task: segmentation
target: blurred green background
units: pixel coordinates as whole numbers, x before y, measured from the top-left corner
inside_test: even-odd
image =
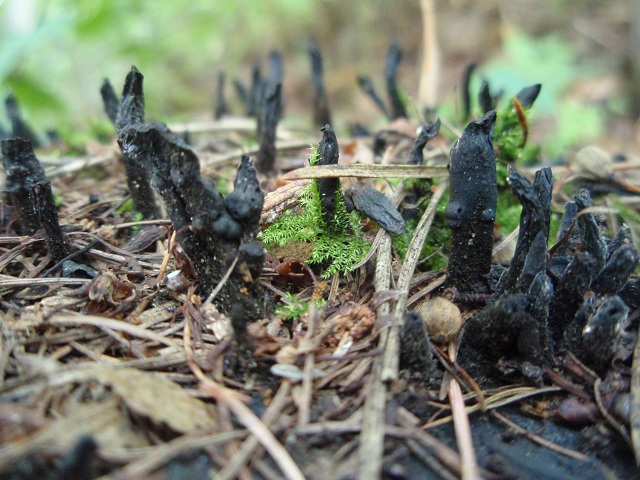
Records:
[[[39,132],[53,128],[61,131],[86,130],[106,121],[98,91],[104,77],[109,77],[118,92],[132,63],[144,73],[148,119],[162,121],[211,118],[216,74],[222,68],[227,74],[227,95],[234,113],[242,113],[230,82],[235,77],[248,84],[251,64],[264,59],[271,49],[281,49],[285,63],[285,120],[311,127],[309,67],[304,45],[310,39],[316,40],[324,54],[327,89],[338,127],[354,121],[370,125],[381,116],[356,87],[355,78],[358,73],[371,74],[381,91],[385,52],[390,41],[396,40],[406,52],[400,70],[400,85],[410,102],[417,97],[422,48],[422,28],[420,0],[241,0],[152,2],[140,0],[0,0],[0,93],[4,97],[13,90],[23,108],[24,116]],[[502,89],[512,94],[525,85],[540,82],[544,85],[535,113],[539,127],[532,132],[543,140],[549,155],[592,141],[612,142],[619,149],[637,149],[638,84],[640,3],[636,0],[590,0],[568,1],[490,0],[482,2],[467,0],[434,1],[441,63],[438,99],[443,113],[454,114],[459,105],[459,86],[463,68],[473,61],[481,66],[473,85],[479,85],[481,76],[490,80],[494,91]],[[0,113],[0,124],[8,125]]]

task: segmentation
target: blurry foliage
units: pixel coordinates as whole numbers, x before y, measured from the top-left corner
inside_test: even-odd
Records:
[[[93,122],[102,111],[99,87],[104,77],[109,77],[118,91],[131,64],[135,64],[150,81],[145,82],[149,118],[164,118],[179,109],[202,108],[202,97],[193,90],[203,91],[202,83],[211,82],[205,88],[212,96],[215,72],[225,58],[236,62],[247,57],[249,50],[257,58],[275,45],[265,45],[264,38],[273,24],[287,24],[291,37],[306,38],[301,18],[312,18],[313,2],[292,0],[265,3],[258,0],[206,2],[148,2],[141,0],[93,0],[89,2],[34,0],[40,16],[34,29],[23,34],[9,29],[8,8],[0,3],[0,92],[4,97],[11,90],[15,92],[31,123],[41,130],[55,126],[59,122]]]
[[[513,31],[506,37],[503,47],[503,55],[482,65],[472,84],[472,92],[479,92],[481,79],[486,79],[490,84],[492,93],[501,92],[503,101],[512,98],[522,86],[538,83],[542,83],[542,90],[535,104],[537,115],[544,118],[555,117],[554,126],[545,139],[543,150],[547,156],[552,157],[562,154],[566,148],[582,144],[592,140],[603,132],[605,116],[604,107],[579,103],[567,97],[568,91],[573,83],[595,75],[597,70],[595,65],[584,64],[576,61],[577,54],[573,46],[559,36],[531,37],[521,32]]]
[[[281,0],[270,2],[255,0],[204,2],[146,2],[142,0],[94,0],[88,3],[69,0],[30,0],[38,14],[35,29],[22,33],[10,30],[7,12],[9,3],[18,4],[22,0],[4,0],[0,5],[0,95],[5,96],[11,89],[15,92],[29,122],[40,132],[65,126],[86,130],[105,118],[98,90],[103,78],[108,76],[118,91],[131,64],[135,64],[144,73],[148,120],[192,119],[194,110],[206,115],[203,105],[212,103],[215,73],[222,66],[228,71],[228,93],[232,78],[240,76],[247,81],[250,64],[263,58],[271,48],[281,48],[287,59],[285,79],[306,78],[308,65],[302,44],[310,38],[316,38],[325,54],[328,90],[341,103],[352,103],[359,95],[354,80],[356,71],[372,74],[381,70],[383,51],[393,38],[413,54],[405,56],[401,71],[400,86],[405,97],[410,99],[417,88],[416,68],[411,63],[420,42],[419,2],[396,3],[383,1]],[[602,107],[579,104],[564,97],[572,82],[595,73],[595,67],[576,63],[576,49],[558,35],[534,38],[510,29],[503,46],[503,56],[490,61],[481,67],[479,75],[489,80],[494,91],[504,88],[508,99],[520,86],[540,82],[544,85],[538,106],[541,117],[555,117],[557,121],[544,145],[544,153],[555,157],[565,147],[588,141],[602,131],[603,117]],[[286,91],[284,96],[304,102],[304,91]],[[378,35],[377,24],[385,22],[385,35]],[[560,14],[563,7],[558,6],[552,15]],[[451,119],[443,107],[441,117]],[[346,96],[345,84],[351,86]]]

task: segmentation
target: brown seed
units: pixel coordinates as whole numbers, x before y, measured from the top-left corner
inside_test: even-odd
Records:
[[[417,309],[424,321],[427,330],[431,339],[437,343],[446,344],[455,339],[456,336],[462,325],[462,319],[460,311],[454,303],[441,297],[435,297],[421,304]]]

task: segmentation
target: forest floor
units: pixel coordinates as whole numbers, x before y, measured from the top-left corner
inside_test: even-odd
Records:
[[[351,272],[322,280],[319,266],[306,264],[304,254],[290,249],[272,254],[260,280],[274,304],[289,292],[306,301],[324,299],[324,304],[290,320],[275,314],[252,324],[246,332],[253,347],[252,366],[232,366],[235,344],[228,346],[229,320],[199,294],[195,277],[170,278],[182,256],[171,242],[169,220],[136,221],[126,204],[128,197],[119,148],[114,144],[89,144],[83,157],[55,157],[45,150],[38,153],[58,195],[60,221],[79,263],[74,272],[63,277],[45,251],[43,238],[12,235],[13,210],[3,204],[0,244],[0,300],[2,340],[0,347],[0,478],[60,478],[167,479],[226,478],[353,478],[370,468],[379,469],[385,478],[457,478],[476,467],[483,478],[631,478],[637,475],[632,448],[633,426],[628,421],[633,392],[631,360],[627,358],[615,399],[603,405],[598,388],[603,379],[564,351],[557,358],[557,368],[536,385],[515,369],[491,370],[475,378],[455,364],[452,347],[432,344],[440,365],[434,377],[426,379],[389,366],[388,355],[398,355],[397,319],[389,308],[397,298],[378,289],[379,269],[391,270],[393,282],[402,282],[402,260],[395,255],[382,267],[373,259]],[[230,183],[241,152],[254,127],[251,120],[228,119],[172,126],[176,132],[188,131],[201,163],[203,175],[219,184]],[[320,139],[283,129],[279,133],[278,168],[283,172],[306,166],[310,146]],[[438,290],[445,280],[445,269],[430,270],[422,265],[409,272],[405,304],[409,310]],[[342,163],[374,163],[372,137],[340,139]],[[263,221],[267,222],[285,196],[295,204],[295,194],[282,193],[306,180],[284,181],[280,175],[269,180]],[[581,177],[563,166],[555,168],[554,210],[560,211]],[[634,185],[640,165],[629,158],[615,166]],[[408,149],[400,147],[386,155],[384,163],[401,163]],[[637,196],[622,196],[627,212],[637,212]],[[433,148],[446,160],[450,145],[442,138]],[[612,209],[610,195],[599,198],[595,203]],[[472,316],[478,308],[462,307],[464,320]],[[368,234],[373,240],[379,228],[368,221]],[[458,444],[462,438],[471,439],[470,449]],[[383,189],[387,183],[368,180]],[[302,273],[290,272],[293,263]]]

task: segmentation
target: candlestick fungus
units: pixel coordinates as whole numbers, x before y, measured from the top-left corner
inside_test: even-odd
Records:
[[[488,292],[488,285],[486,277],[491,268],[491,254],[493,246],[493,234],[497,200],[496,171],[496,160],[491,139],[496,118],[496,114],[493,110],[480,119],[469,124],[451,150],[449,169],[450,177],[450,200],[445,210],[446,222],[452,233],[451,250],[447,272],[447,283],[462,292]]]
[[[226,311],[234,305],[241,304],[245,310],[247,319],[258,319],[264,312],[261,291],[256,279],[264,263],[264,250],[255,237],[264,196],[257,179],[255,171],[248,156],[242,159],[235,182],[236,189],[226,200],[210,182],[200,176],[200,167],[198,158],[188,145],[164,125],[151,123],[130,125],[121,132],[118,140],[124,152],[141,167],[149,171],[152,185],[162,199],[174,227],[178,233],[177,240],[191,261],[199,281],[202,295],[206,296],[219,284],[235,258],[239,258],[237,264],[215,298],[215,302],[222,311]]]
[[[63,259],[69,252],[59,221],[51,187],[51,182],[47,179],[43,168],[33,152],[32,143],[28,140],[16,138],[1,141],[2,157],[2,162],[5,174],[4,193],[4,202],[15,207],[20,217],[16,229],[20,234],[33,235],[42,227],[45,240],[50,257],[57,262]]]

